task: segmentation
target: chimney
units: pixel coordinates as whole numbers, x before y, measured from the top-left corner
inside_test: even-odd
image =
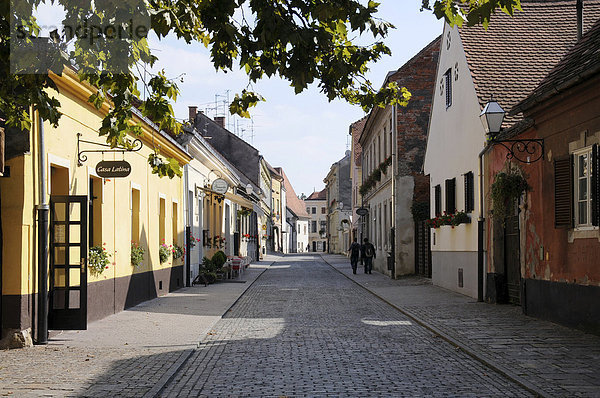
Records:
[[[225,117],[223,116],[217,116],[213,118],[215,119],[214,120],[220,127],[225,128]]]
[[[189,112],[189,121],[193,123],[194,123],[196,118],[197,112],[197,106],[188,106]]]
[[[583,0],[577,0],[576,6],[577,10],[577,38],[578,42],[581,38],[583,33]]]

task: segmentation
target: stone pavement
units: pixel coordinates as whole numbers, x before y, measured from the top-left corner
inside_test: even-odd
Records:
[[[432,285],[429,279],[414,276],[393,280],[376,272],[369,275],[364,274],[360,267],[356,275],[352,274],[349,259],[344,256],[324,254],[324,260],[347,277],[395,307],[415,321],[429,329],[473,357],[539,396],[554,397],[600,397],[600,337],[523,315],[520,307],[508,305],[494,305],[478,302],[474,299]]]
[[[73,396],[153,396],[181,365],[220,319],[252,284],[279,256],[266,255],[264,260],[251,264],[240,277],[228,282],[184,288],[89,324],[86,331],[51,332],[48,346],[37,346],[21,349],[0,351],[0,396],[36,397]]]
[[[158,396],[165,397],[394,397],[525,397],[533,395],[512,381],[494,371],[416,323],[399,311],[346,278],[324,262],[318,254],[299,254],[283,256],[264,273],[217,324]]]

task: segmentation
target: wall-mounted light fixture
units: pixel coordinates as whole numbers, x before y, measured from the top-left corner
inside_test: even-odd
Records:
[[[508,152],[506,156],[507,159],[513,159],[525,163],[533,163],[543,158],[544,154],[544,139],[498,139],[497,137],[501,130],[505,112],[499,104],[491,97],[480,114],[480,118],[487,136],[488,142],[492,145],[499,144],[506,148]]]

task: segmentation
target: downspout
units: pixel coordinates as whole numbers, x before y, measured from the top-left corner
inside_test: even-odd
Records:
[[[478,291],[477,298],[479,302],[483,302],[484,292],[484,268],[485,264],[484,257],[484,225],[485,221],[483,205],[484,200],[483,183],[484,178],[483,173],[483,157],[490,147],[489,145],[486,145],[478,156],[478,181],[479,179],[478,187],[479,193],[478,204],[479,210],[478,225],[478,265],[477,269]]]
[[[45,151],[44,130],[42,117],[39,115],[39,145],[40,193],[39,203],[37,210],[38,249],[38,308],[37,315],[36,344],[47,344],[48,340],[48,288],[47,284],[48,276],[48,223],[49,207],[46,197],[46,162]]]
[[[186,211],[186,215],[185,220],[186,220],[185,231],[185,253],[184,282],[184,286],[188,287],[191,286],[190,279],[191,279],[190,264],[191,236],[191,221],[192,219],[190,207],[191,205],[189,198],[189,164],[184,165],[184,202]]]
[[[576,4],[577,16],[577,38],[578,42],[582,37],[583,31],[583,0],[577,0]]]
[[[395,192],[396,186],[395,179],[396,181],[397,169],[396,165],[397,157],[396,153],[397,145],[397,106],[395,103],[392,107],[392,132],[391,155],[392,160],[391,164],[392,170],[392,183],[391,187],[392,193],[392,212],[393,214],[391,224],[391,262],[392,260],[391,275],[392,279],[396,279],[396,265],[395,238],[396,210],[396,196]]]

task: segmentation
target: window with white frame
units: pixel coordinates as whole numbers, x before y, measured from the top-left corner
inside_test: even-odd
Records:
[[[600,148],[598,143],[588,147],[573,151],[569,157],[554,159],[554,218],[555,228],[597,228],[600,224]]]
[[[590,147],[574,153],[574,183],[575,225],[578,227],[584,227],[591,226],[591,204],[591,184],[592,148]]]

